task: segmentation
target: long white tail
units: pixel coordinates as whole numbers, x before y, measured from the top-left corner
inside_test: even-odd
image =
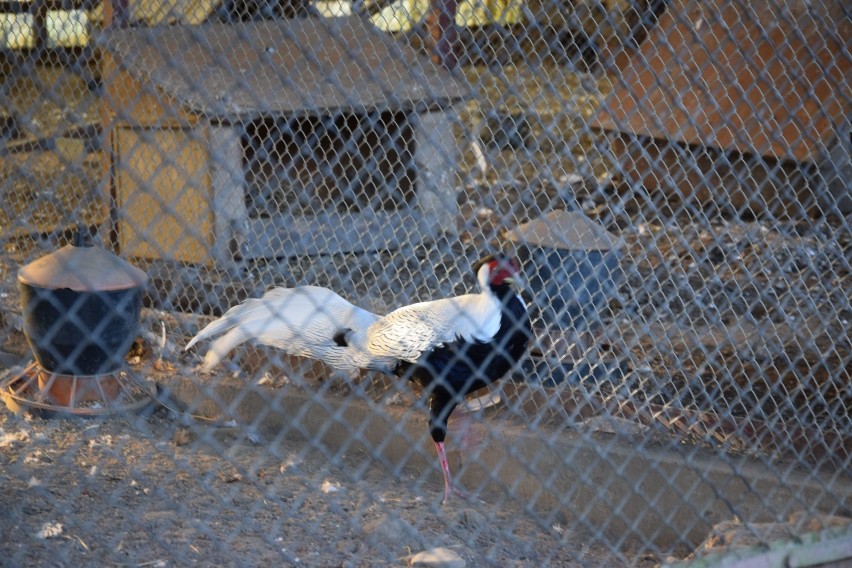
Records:
[[[185,350],[203,340],[225,333],[212,342],[204,360],[204,369],[211,370],[228,353],[240,344],[250,340],[280,349],[289,354],[314,358],[341,369],[363,368],[384,371],[391,367],[392,362],[368,354],[363,344],[367,328],[380,317],[375,314],[355,306],[332,291],[322,287],[304,286],[295,288],[278,288],[268,291],[261,299],[252,299],[231,308],[220,318],[212,322],[202,330],[186,345]]]

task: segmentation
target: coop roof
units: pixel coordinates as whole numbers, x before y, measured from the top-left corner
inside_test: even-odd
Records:
[[[224,121],[230,121],[266,115],[337,110],[355,110],[421,108],[438,108],[467,97],[468,89],[447,71],[432,63],[430,59],[375,28],[359,17],[315,18],[223,24],[212,23],[196,26],[168,26],[113,30],[102,35],[101,43],[124,70],[137,80],[154,86],[189,111]]]
[[[814,161],[835,134],[835,126],[850,116],[850,93],[848,82],[852,68],[847,42],[852,35],[852,26],[839,1],[817,6],[806,2],[781,3],[767,0],[743,3],[720,0],[674,0],[634,55],[619,62],[619,76],[594,123],[600,128],[689,143],[800,161]]]

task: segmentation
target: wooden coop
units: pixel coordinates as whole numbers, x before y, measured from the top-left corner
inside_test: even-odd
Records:
[[[847,43],[852,27],[839,2],[809,7],[807,3],[788,3],[782,12],[770,2],[732,3],[720,1],[675,0],[631,57],[618,60],[618,76],[593,125],[611,133],[612,153],[628,183],[641,185],[652,195],[660,195],[675,212],[682,205],[713,207],[729,212],[780,215],[801,213],[833,201],[842,208],[849,195],[828,195],[831,175],[824,175],[827,158],[837,145],[849,147],[841,132],[848,132],[850,109],[848,82],[852,69]]]
[[[116,29],[104,35],[103,79],[109,128],[109,157],[114,242],[125,256],[225,265],[237,260],[387,249],[456,226],[454,138],[447,109],[468,95],[463,84],[424,57],[358,17]]]

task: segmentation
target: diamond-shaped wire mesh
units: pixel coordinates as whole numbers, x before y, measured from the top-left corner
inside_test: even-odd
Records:
[[[447,0],[35,2],[0,0],[0,386],[6,407],[0,416],[1,554],[8,565],[234,565],[649,566],[706,559],[712,565],[812,565],[849,562],[852,507],[852,305],[852,163],[851,14],[842,2],[690,0]]]

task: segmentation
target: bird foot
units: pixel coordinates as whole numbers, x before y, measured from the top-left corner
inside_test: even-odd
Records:
[[[443,442],[436,442],[436,448],[440,459],[440,463],[444,477],[444,494],[441,504],[445,505],[451,500],[461,499],[467,501],[474,500],[468,494],[458,488],[453,481],[447,460]]]
[[[441,504],[446,505],[450,500],[461,499],[465,501],[470,500],[470,496],[465,492],[459,489],[455,485],[445,486],[444,495]]]

